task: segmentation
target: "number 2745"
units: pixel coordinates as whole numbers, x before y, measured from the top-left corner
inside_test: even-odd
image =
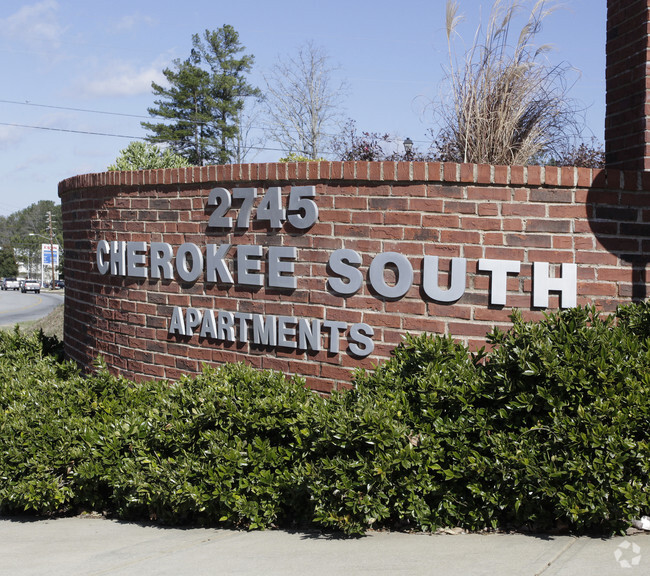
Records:
[[[268,222],[269,227],[273,229],[280,229],[286,221],[296,229],[305,230],[314,225],[318,219],[318,207],[314,199],[316,195],[315,186],[294,186],[290,188],[286,210],[283,205],[281,187],[272,187],[268,189],[257,206],[254,219],[259,222]],[[244,229],[250,226],[253,209],[257,198],[257,188],[233,188],[232,192],[224,188],[216,188],[211,190],[208,199],[207,205],[216,207],[209,220],[208,227],[219,228],[232,228],[234,219],[227,214],[233,209],[233,203],[240,204],[235,224],[236,229]]]

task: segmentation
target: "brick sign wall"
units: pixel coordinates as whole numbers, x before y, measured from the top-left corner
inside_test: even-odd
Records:
[[[507,328],[512,311],[519,308],[526,318],[540,318],[544,311],[588,303],[610,312],[619,304],[646,297],[645,269],[650,248],[650,177],[647,173],[582,169],[421,163],[310,162],[306,163],[241,165],[135,172],[114,172],[73,177],[59,184],[64,220],[66,297],[65,342],[67,355],[88,368],[100,354],[112,369],[130,378],[177,378],[182,374],[199,372],[202,365],[236,361],[304,376],[311,387],[324,392],[347,384],[354,367],[369,367],[387,357],[407,332],[449,334],[475,347],[483,344],[485,333],[494,325]]]

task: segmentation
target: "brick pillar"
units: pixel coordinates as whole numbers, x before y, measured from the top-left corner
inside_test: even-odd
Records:
[[[608,0],[607,7],[606,82],[606,102],[605,141],[606,159],[608,167],[632,170],[650,170],[650,123],[647,118],[650,113],[650,99],[648,95],[650,87],[650,47],[648,39],[650,32],[650,0]]]

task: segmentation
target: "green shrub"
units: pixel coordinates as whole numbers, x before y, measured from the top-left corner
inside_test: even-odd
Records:
[[[0,332],[0,510],[8,512],[15,511],[54,512],[66,508],[74,498],[74,492],[70,485],[72,455],[77,447],[69,432],[78,426],[77,416],[60,394],[77,380],[77,371],[71,364],[61,362],[57,357],[59,349],[55,340],[39,334],[24,336],[17,329],[13,332]]]
[[[281,157],[278,161],[282,163],[297,162],[325,161],[324,157],[311,158],[303,154],[293,152],[289,152],[286,157]]]
[[[473,530],[507,527],[547,530],[565,526],[578,533],[620,531],[649,509],[650,447],[650,305],[644,303],[619,308],[616,316],[601,317],[591,308],[578,308],[546,316],[541,322],[525,322],[515,313],[510,331],[493,330],[489,335],[490,351],[474,353],[446,336],[407,336],[390,359],[371,371],[355,373],[353,390],[325,398],[308,391],[300,379],[230,364],[175,383],[161,381],[136,384],[110,374],[100,363],[94,375],[82,377],[74,366],[61,360],[59,343],[40,334],[0,333],[0,513],[62,514],[90,508],[128,519],[155,519],[166,524],[196,524],[256,528],[310,524],[353,534],[379,527],[424,530],[456,525]]]
[[[252,528],[267,527],[301,514],[307,500],[294,485],[292,471],[303,449],[304,440],[312,436],[310,421],[311,404],[320,401],[299,380],[288,380],[276,373],[255,371],[241,365],[231,365],[207,370],[195,379],[185,378],[175,385],[149,384],[153,393],[132,412],[128,421],[120,424],[125,431],[128,426],[129,452],[117,464],[113,481],[115,508],[120,515],[128,517],[150,516],[169,523],[197,522],[207,524],[221,523]]]
[[[541,323],[524,323],[518,315],[509,333],[493,332],[491,339],[495,345],[484,370],[495,402],[491,426],[497,431],[494,457],[501,465],[502,486],[496,486],[506,496],[505,505],[519,521],[534,521],[546,527],[560,521],[579,531],[623,528],[627,520],[648,510],[648,482],[650,467],[648,436],[650,421],[650,342],[638,334],[648,330],[648,308],[646,304],[619,309],[621,321],[617,326],[613,317],[601,318],[591,309],[578,308],[549,316]],[[645,318],[645,328],[638,320]]]

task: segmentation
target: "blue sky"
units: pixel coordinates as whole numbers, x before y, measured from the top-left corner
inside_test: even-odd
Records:
[[[104,171],[131,139],[147,134],[140,124],[153,102],[151,80],[162,81],[161,71],[175,59],[189,56],[192,34],[230,24],[239,32],[241,42],[256,59],[250,82],[263,88],[262,73],[268,73],[278,57],[290,54],[309,41],[326,50],[336,70],[336,80],[345,80],[348,87],[342,102],[342,116],[356,120],[358,129],[380,132],[425,143],[429,127],[436,126],[432,103],[440,98],[443,68],[448,61],[445,25],[445,0],[328,0],[298,0],[252,1],[194,0],[184,3],[144,0],[93,0],[3,0],[0,6],[0,68],[3,72],[0,93],[0,215],[7,215],[40,200],[57,200],[58,181],[77,174]],[[554,46],[548,57],[551,63],[568,62],[575,70],[570,94],[585,111],[585,139],[594,136],[602,142],[604,126],[605,0],[564,0],[562,7],[547,18],[538,42]],[[492,4],[490,0],[459,0],[460,10],[466,17],[460,29],[462,40],[469,44],[481,19],[486,21]],[[247,159],[251,161],[275,161],[283,154],[269,149]]]

